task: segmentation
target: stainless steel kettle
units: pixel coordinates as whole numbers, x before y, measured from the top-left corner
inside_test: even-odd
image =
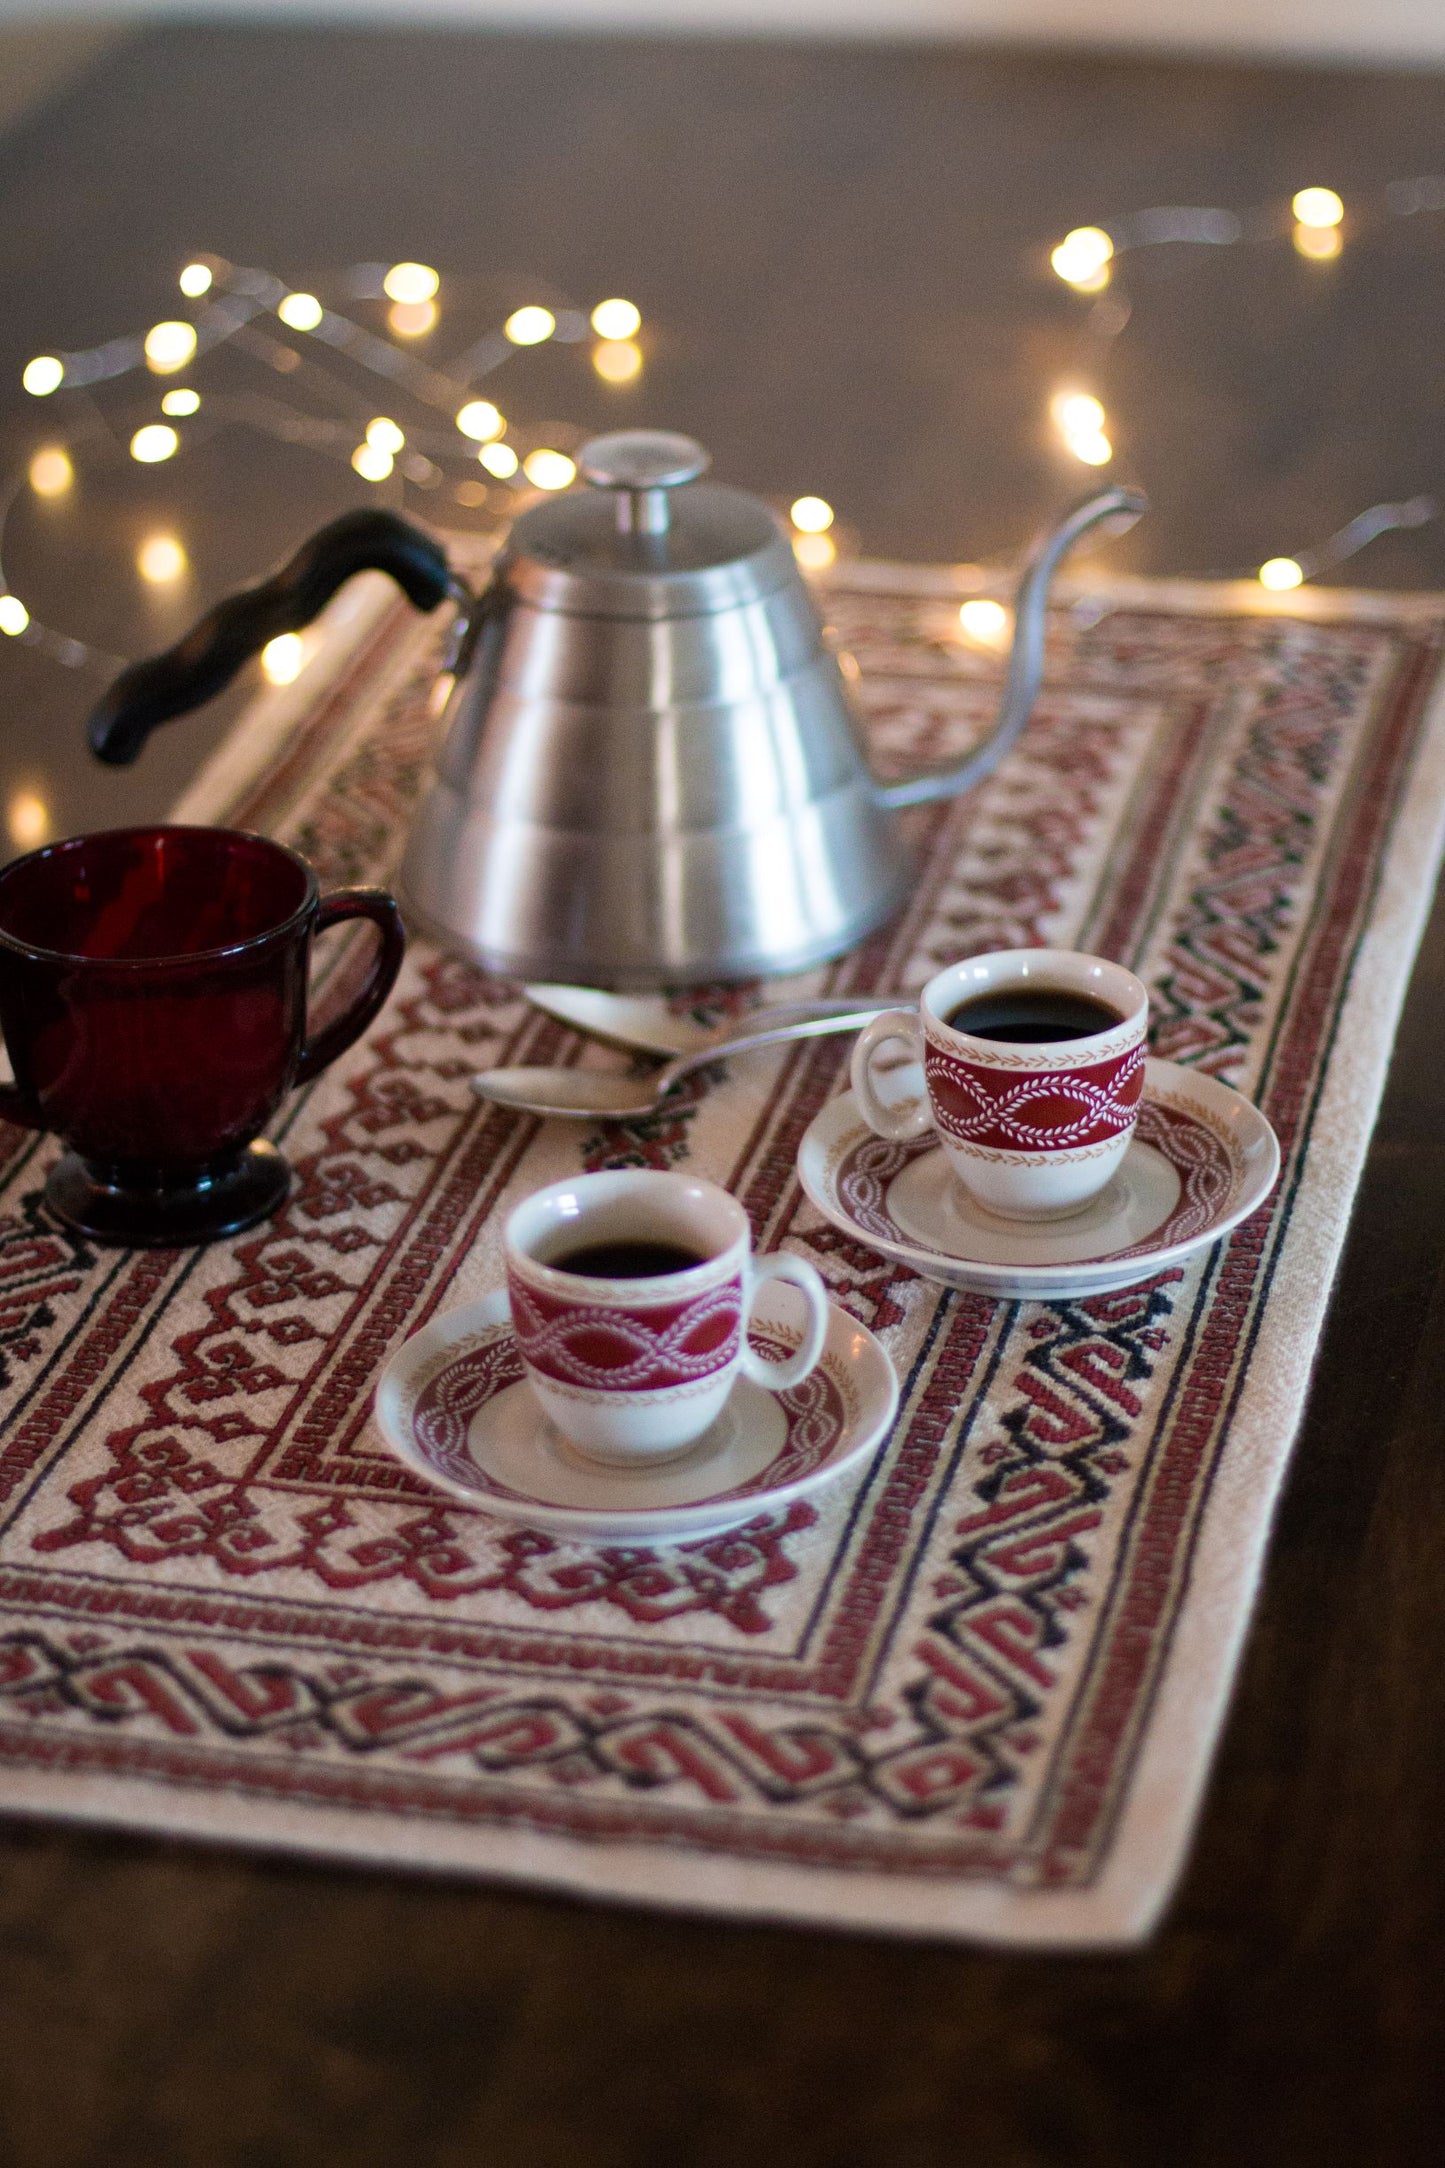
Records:
[[[423,610],[450,596],[460,607],[445,662],[446,730],[434,777],[408,839],[399,886],[410,911],[445,942],[504,975],[640,988],[793,972],[845,951],[889,914],[908,886],[911,863],[896,811],[961,792],[995,766],[1018,738],[1039,691],[1047,585],[1063,553],[1101,521],[1127,525],[1145,508],[1137,492],[1111,487],[1078,506],[1032,552],[1018,589],[1013,646],[994,731],[964,762],[884,784],[871,773],[845,679],[785,535],[762,501],[700,478],[708,456],[686,436],[635,430],[593,439],[579,455],[587,486],[535,504],[516,519],[484,593],[473,597],[430,537],[389,512],[352,512],[323,529],[274,578],[217,606],[172,651],[125,671],[90,718],[91,745],[103,760],[131,761],[155,725],[210,698],[265,641],[309,622],[347,577],[366,566],[388,571]]]

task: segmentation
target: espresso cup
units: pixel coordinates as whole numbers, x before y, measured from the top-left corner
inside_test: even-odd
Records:
[[[1134,1130],[1144,1077],[1149,998],[1141,981],[1117,963],[1068,950],[1020,949],[987,953],[950,966],[925,986],[917,1009],[886,1010],[865,1028],[853,1049],[851,1083],[860,1110],[875,1134],[895,1140],[915,1139],[934,1129],[953,1172],[976,1202],[1002,1218],[1040,1221],[1064,1217],[1082,1208],[1104,1187],[1121,1163]],[[879,1095],[874,1057],[889,1042],[903,1042],[923,1068],[925,1095],[904,1100]]]
[[[69,1147],[46,1182],[46,1200],[61,1219],[102,1243],[181,1246],[240,1229],[276,1210],[290,1187],[285,1160],[260,1134],[290,1089],[313,1078],[355,1041],[387,998],[403,958],[404,935],[396,903],[385,891],[355,888],[321,898],[312,868],[294,852],[266,838],[226,829],[161,826],[85,834],[33,852],[0,870],[0,1021],[16,1081],[0,1087],[0,1118],[57,1133]],[[323,928],[361,917],[373,922],[380,936],[376,956],[342,1012],[307,1037],[307,983],[312,937]]]
[[[827,1295],[818,1273],[806,1261],[784,1252],[754,1259],[748,1219],[736,1200],[710,1182],[677,1173],[620,1169],[563,1180],[529,1197],[510,1214],[504,1237],[512,1325],[530,1384],[547,1416],[579,1451],[598,1461],[625,1466],[658,1462],[687,1448],[717,1419],[739,1374],[776,1393],[800,1383],[819,1363],[827,1328]],[[747,1342],[747,1320],[757,1288],[778,1279],[798,1287],[807,1310],[803,1338],[795,1354],[777,1362],[763,1357]]]

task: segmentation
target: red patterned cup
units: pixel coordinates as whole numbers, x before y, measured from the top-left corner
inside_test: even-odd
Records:
[[[687,1448],[717,1419],[739,1372],[772,1391],[786,1390],[807,1376],[821,1356],[827,1325],[827,1296],[819,1275],[806,1261],[786,1253],[753,1259],[749,1223],[738,1202],[713,1184],[689,1176],[646,1170],[622,1170],[577,1176],[539,1191],[513,1210],[504,1233],[513,1330],[531,1384],[548,1416],[579,1449],[595,1459],[621,1465],[655,1462]],[[788,1280],[803,1293],[808,1319],[798,1352],[781,1363],[762,1358],[747,1344],[746,1321],[756,1286],[768,1279]],[[671,1269],[643,1270],[658,1262],[669,1252]]]
[[[893,1009],[872,1020],[855,1043],[851,1084],[863,1116],[878,1135],[902,1141],[934,1130],[953,1170],[976,1201],[1003,1218],[1041,1220],[1063,1217],[1087,1204],[1115,1173],[1129,1145],[1143,1087],[1148,1012],[1147,991],[1131,972],[1107,960],[1065,950],[1023,949],[993,952],[961,962],[937,975],[924,989],[917,1010]],[[1075,1005],[1076,1021],[1094,1007],[1101,1028],[1042,1040],[1015,1041],[973,1032],[949,1020],[966,1005],[981,1022],[985,996],[1023,1016],[1033,1003],[1035,1030],[1050,1008]],[[926,1096],[904,1099],[880,1094],[874,1070],[875,1051],[891,1040],[907,1044],[923,1067]]]

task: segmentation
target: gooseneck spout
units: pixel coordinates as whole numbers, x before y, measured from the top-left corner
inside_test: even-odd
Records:
[[[1034,707],[1042,679],[1047,596],[1052,576],[1065,554],[1089,531],[1107,522],[1112,531],[1122,532],[1148,509],[1147,498],[1135,489],[1117,486],[1085,499],[1033,546],[1016,590],[1014,637],[996,723],[989,737],[963,760],[875,786],[875,800],[886,809],[900,809],[957,796],[991,771],[1016,744]]]

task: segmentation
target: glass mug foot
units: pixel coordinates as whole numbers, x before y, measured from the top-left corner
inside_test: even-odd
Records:
[[[292,1175],[283,1154],[272,1144],[262,1139],[189,1181],[164,1180],[143,1170],[100,1167],[69,1151],[60,1159],[47,1180],[45,1194],[50,1209],[70,1227],[104,1245],[180,1248],[240,1231],[274,1214],[289,1194]]]

